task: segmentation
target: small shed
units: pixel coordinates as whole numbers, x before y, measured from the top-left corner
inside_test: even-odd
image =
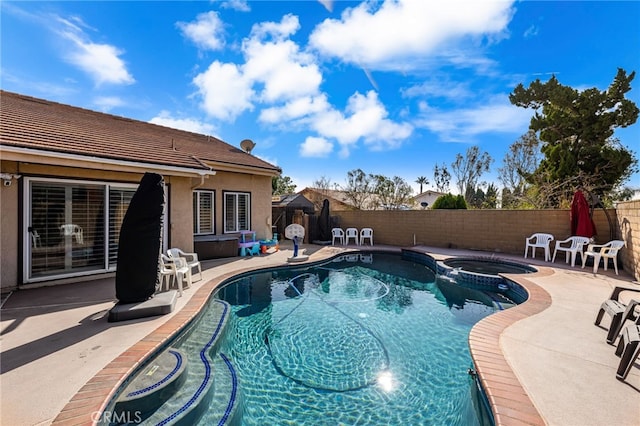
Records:
[[[297,211],[309,215],[313,215],[315,212],[315,207],[313,203],[302,194],[291,194],[287,195],[277,196],[272,197],[272,216],[273,220],[272,225],[273,231],[278,233],[279,238],[283,238],[284,234],[284,229],[289,225],[294,223],[294,217]]]

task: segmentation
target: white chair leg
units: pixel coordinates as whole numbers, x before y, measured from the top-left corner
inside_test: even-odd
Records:
[[[178,272],[176,279],[179,293],[179,296],[182,296],[183,292],[183,282],[184,276],[182,273]]]
[[[594,258],[593,273],[596,274],[598,270],[601,256],[597,255],[595,255]],[[606,268],[606,263],[605,266]]]
[[[614,257],[613,262],[616,275],[618,275],[617,261]]]

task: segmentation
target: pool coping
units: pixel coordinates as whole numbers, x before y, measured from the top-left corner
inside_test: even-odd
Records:
[[[474,325],[469,335],[469,345],[477,376],[480,381],[491,408],[496,425],[547,425],[509,364],[501,348],[500,339],[504,330],[519,321],[539,313],[551,306],[551,295],[541,287],[518,274],[499,274],[525,287],[529,297],[524,303],[490,315]],[[538,277],[550,276],[555,273],[552,269],[544,267],[537,267],[539,271],[531,275]]]
[[[522,304],[486,317],[473,327],[469,336],[469,345],[476,372],[491,407],[496,425],[545,425],[545,422],[518,379],[501,350],[500,336],[506,328],[520,320],[539,313],[551,305],[551,296],[539,286],[518,274],[502,274],[507,278],[523,286],[529,294],[529,299]],[[80,389],[53,420],[52,425],[96,425],[111,399],[124,383],[125,379],[172,339],[199,314],[216,288],[225,281],[233,277],[256,270],[287,266],[288,262],[267,266],[243,268],[221,274],[202,284],[181,309],[165,322],[110,362]],[[535,277],[552,275],[554,271],[550,268],[539,267]],[[449,256],[422,251],[437,260]],[[375,250],[382,252],[386,251],[397,253],[399,250]],[[307,263],[314,263],[321,259],[310,259]]]

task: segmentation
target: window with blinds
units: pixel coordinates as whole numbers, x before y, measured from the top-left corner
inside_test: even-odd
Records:
[[[214,207],[215,193],[214,191],[209,191],[199,190],[193,192],[193,216],[194,234],[211,234],[215,233],[214,221],[215,213]]]
[[[123,218],[137,186],[113,187],[104,183],[90,183],[66,181],[28,179],[27,208],[28,237],[27,254],[27,280],[32,280],[59,275],[64,276],[99,271],[105,271],[116,266],[119,234]]]
[[[224,215],[225,233],[237,232],[250,229],[250,194],[246,193],[230,192],[225,192],[224,197]]]

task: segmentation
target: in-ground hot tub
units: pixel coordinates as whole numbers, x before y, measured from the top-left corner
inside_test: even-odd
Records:
[[[456,258],[452,258],[441,261],[448,267],[474,273],[493,275],[496,275],[502,273],[511,273],[520,274],[538,272],[535,268],[520,263],[512,262],[502,259],[474,257],[460,257]]]
[[[194,250],[198,255],[199,260],[205,260],[218,258],[233,257],[238,256],[239,240],[239,236],[229,235],[202,235],[194,237]]]

